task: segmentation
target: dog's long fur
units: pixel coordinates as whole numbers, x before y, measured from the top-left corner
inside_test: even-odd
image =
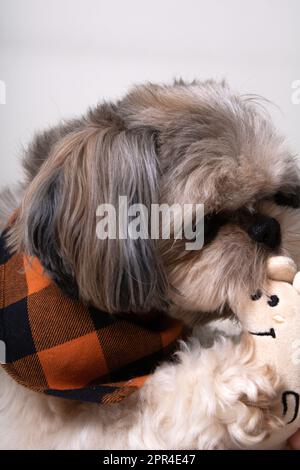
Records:
[[[229,313],[239,296],[247,295],[264,281],[266,258],[273,252],[288,254],[299,263],[299,173],[296,160],[275,130],[268,116],[252,98],[233,93],[226,84],[210,81],[187,84],[180,81],[168,86],[150,84],[136,87],[117,103],[104,103],[89,111],[85,117],[62,124],[36,137],[26,152],[24,166],[27,176],[18,217],[9,235],[9,245],[12,250],[23,250],[38,257],[49,274],[67,293],[108,312],[133,311],[146,314],[152,309],[162,309],[192,325]],[[236,444],[247,446],[262,439],[279,421],[271,412],[271,404],[279,387],[277,378],[268,370],[257,369],[252,354],[251,344],[243,351],[226,339],[208,351],[202,351],[199,343],[182,349],[177,365],[162,365],[143,389],[123,404],[109,408],[98,408],[88,405],[66,403],[61,400],[37,396],[22,389],[1,373],[1,410],[2,424],[0,443],[2,447],[43,448],[141,448],[225,448]],[[201,251],[187,252],[181,240],[98,240],[95,235],[97,206],[102,203],[117,204],[119,194],[127,196],[129,203],[143,203],[149,208],[152,203],[204,203],[207,216],[207,242]],[[253,236],[252,226],[272,216],[277,243],[266,234],[266,238],[258,243]],[[20,435],[17,423],[21,416],[29,431]],[[232,396],[225,393],[230,389]]]

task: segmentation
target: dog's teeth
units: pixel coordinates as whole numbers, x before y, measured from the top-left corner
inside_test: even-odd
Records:
[[[273,318],[276,322],[281,323],[285,322],[285,318],[280,315],[277,315],[273,316]]]

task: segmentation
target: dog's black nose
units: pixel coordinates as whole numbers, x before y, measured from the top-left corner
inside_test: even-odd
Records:
[[[275,219],[267,216],[259,215],[254,222],[248,229],[248,233],[251,238],[256,241],[264,244],[270,248],[274,249],[280,245],[281,241],[281,231],[279,222]]]

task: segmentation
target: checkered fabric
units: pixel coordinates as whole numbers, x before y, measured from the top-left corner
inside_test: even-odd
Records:
[[[46,274],[36,258],[29,258],[24,254],[10,255],[5,246],[4,235],[0,239],[0,338],[6,345],[6,363],[1,365],[11,377],[21,384],[33,390],[58,397],[100,403],[113,403],[122,400],[143,384],[160,361],[171,355],[178,340],[183,334],[182,324],[160,313],[143,317],[135,315],[111,315],[92,307],[88,307],[76,300],[66,297]]]

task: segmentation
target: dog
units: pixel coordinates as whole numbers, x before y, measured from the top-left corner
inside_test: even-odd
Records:
[[[17,218],[7,237],[7,245],[12,252],[23,251],[38,258],[46,272],[65,294],[111,314],[122,312],[146,316],[153,310],[164,311],[194,329],[194,338],[180,345],[176,361],[161,363],[140,390],[119,404],[101,406],[45,396],[25,389],[1,371],[1,417],[0,448],[37,449],[107,449],[124,448],[221,449],[252,446],[263,439],[281,423],[272,410],[272,404],[280,394],[280,385],[275,373],[267,367],[256,366],[251,343],[243,349],[232,341],[230,334],[206,350],[200,337],[217,318],[233,323],[232,305],[243,296],[248,295],[265,281],[267,260],[271,254],[285,254],[300,263],[300,181],[297,160],[287,147],[258,98],[234,93],[225,82],[210,81],[186,83],[180,80],[170,85],[149,84],[136,86],[123,98],[113,103],[101,103],[81,118],[63,123],[35,137],[24,155],[25,181],[22,185],[20,201],[8,192],[2,194],[7,216],[18,207]],[[95,236],[97,206],[103,203],[117,204],[118,195],[126,195],[130,203],[179,205],[201,203],[205,206],[204,245],[201,250],[187,251],[183,240],[173,238],[153,240],[130,239],[100,240]],[[2,227],[8,218],[2,214]]]

